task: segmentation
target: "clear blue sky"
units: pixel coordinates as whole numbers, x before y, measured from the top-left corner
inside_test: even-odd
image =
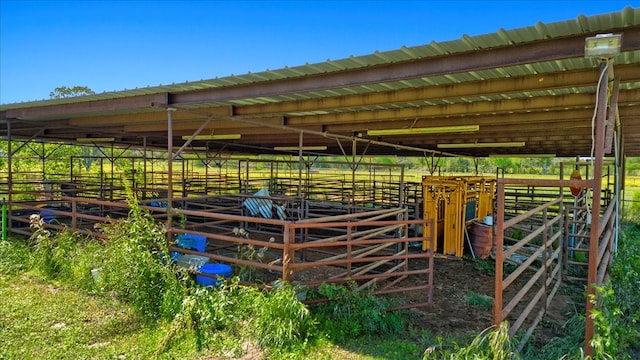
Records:
[[[240,1],[33,1],[0,0],[0,104],[49,99],[49,93],[59,86],[86,86],[97,92],[112,91],[214,78],[319,62],[389,50],[441,41],[460,39],[463,34],[476,35],[534,25],[539,21],[546,23],[574,19],[581,14],[589,16],[622,10],[627,5],[638,8],[640,0],[614,1],[604,0],[558,1]]]

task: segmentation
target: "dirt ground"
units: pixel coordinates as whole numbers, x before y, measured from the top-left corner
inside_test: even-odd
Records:
[[[492,325],[492,302],[494,297],[495,265],[493,260],[473,260],[469,258],[458,259],[435,257],[434,262],[434,278],[433,305],[409,310],[413,326],[420,331],[424,330],[433,336],[456,336],[475,335]],[[580,300],[582,286],[563,284],[533,335],[532,341],[536,344],[544,344],[554,337],[562,336],[562,325],[575,313],[584,313],[584,301]],[[316,281],[329,278],[344,271],[338,268],[325,267],[321,268],[312,268],[296,273],[307,281]],[[411,303],[423,303],[427,301],[426,290],[404,292],[398,295],[399,305]],[[413,275],[401,282],[399,286],[408,287],[428,284],[427,275]],[[259,270],[256,275],[265,283],[279,278],[280,274]],[[527,279],[517,279],[505,295],[505,299],[511,299]],[[410,269],[423,269],[428,267],[425,259],[411,259]],[[474,304],[469,295],[481,296],[485,298],[485,305]],[[271,254],[267,254],[264,261],[272,261]],[[529,294],[524,299],[530,298],[533,294]],[[410,252],[422,250],[411,249]]]
[[[492,301],[494,296],[494,277],[492,260],[483,260],[479,261],[468,259],[457,260],[436,258],[434,262],[434,279],[433,306],[411,310],[414,326],[420,329],[427,331],[434,336],[455,336],[471,334],[475,334],[492,325],[492,307],[488,305],[483,306],[474,305],[468,295],[484,295],[488,301]],[[576,304],[575,295],[575,286],[566,286],[559,290],[545,316],[539,324],[533,336],[533,342],[537,344],[544,344],[554,337],[562,335],[562,326],[571,316],[585,306],[580,302]],[[418,298],[412,299],[423,295],[408,293],[404,299],[414,302],[425,301]],[[419,279],[413,279],[416,284],[425,282]]]

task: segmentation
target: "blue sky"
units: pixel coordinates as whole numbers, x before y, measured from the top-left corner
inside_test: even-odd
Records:
[[[455,40],[466,34],[471,36],[533,25],[540,21],[546,23],[574,19],[581,14],[588,16],[619,11],[626,6],[639,7],[640,0],[611,1],[296,1],[35,1],[0,0],[0,104],[47,99],[51,91],[60,86],[87,86],[98,93],[242,74],[368,54],[438,41]]]

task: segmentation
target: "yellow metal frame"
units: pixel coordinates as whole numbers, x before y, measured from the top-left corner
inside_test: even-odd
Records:
[[[455,177],[425,176],[422,181],[423,191],[423,219],[433,219],[432,225],[436,227],[433,231],[434,237],[430,244],[427,240],[423,241],[422,249],[436,252],[438,240],[442,232],[443,243],[442,254],[451,256],[462,257],[464,248],[465,232],[466,223],[472,221],[480,221],[493,213],[493,204],[496,180],[482,177],[473,176],[467,177],[459,176]],[[466,208],[468,203],[475,203],[474,215],[473,219],[466,219]],[[426,228],[430,223],[425,223],[425,233],[430,233],[431,229]]]

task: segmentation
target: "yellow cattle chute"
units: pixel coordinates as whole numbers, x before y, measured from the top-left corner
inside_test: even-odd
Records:
[[[485,217],[493,214],[493,204],[495,188],[495,179],[489,179],[481,177],[455,177],[425,176],[422,181],[423,191],[423,219],[433,219],[434,230],[425,228],[425,233],[431,233],[435,235],[431,243],[425,240],[422,247],[424,251],[429,249],[435,252],[441,249],[442,254],[458,257],[462,257],[464,249],[465,229],[468,223],[474,221],[482,221]]]

